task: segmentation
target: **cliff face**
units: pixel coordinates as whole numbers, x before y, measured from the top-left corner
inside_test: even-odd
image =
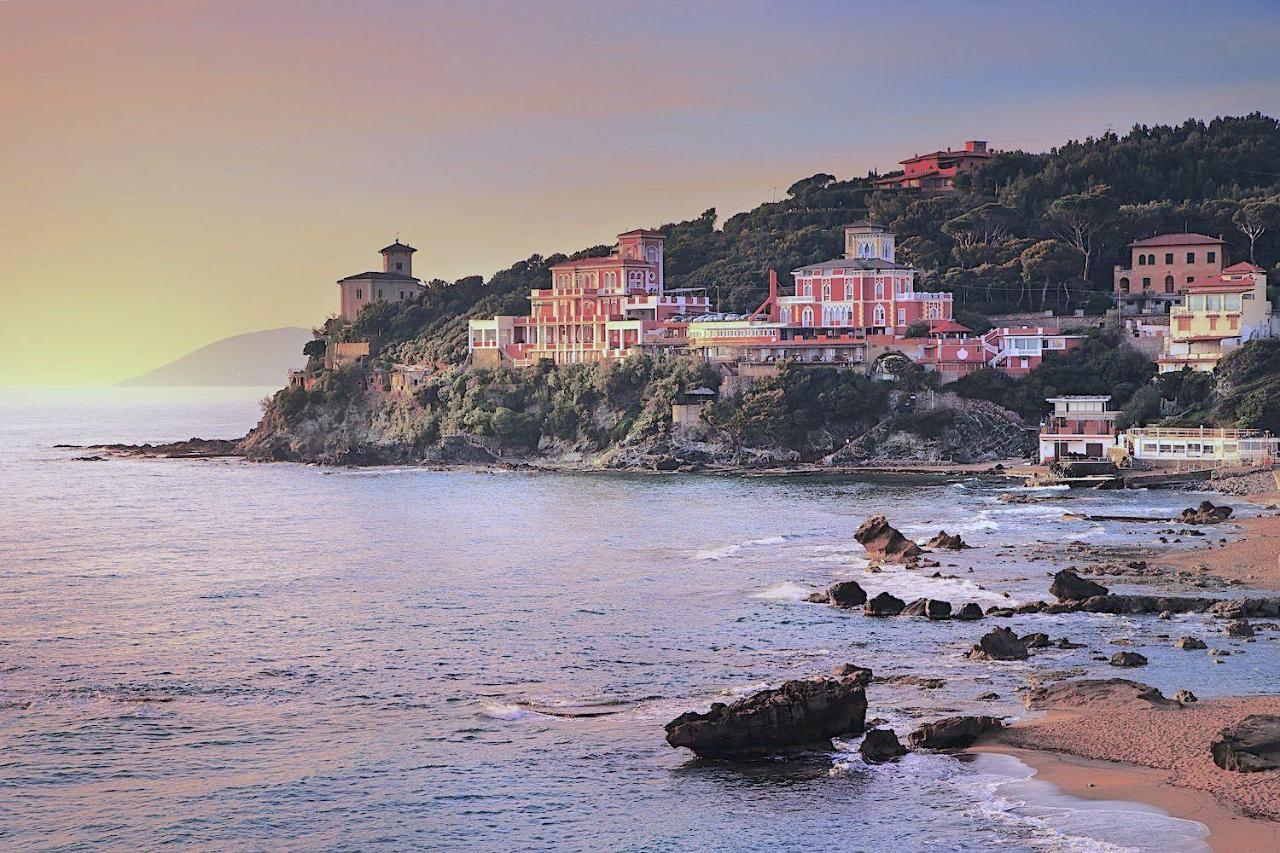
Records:
[[[690,470],[708,466],[755,468],[807,463],[837,466],[885,462],[970,463],[1024,457],[1033,450],[1033,439],[1016,415],[993,404],[924,391],[916,393],[859,385],[871,380],[834,376],[815,381],[812,404],[822,417],[780,394],[778,383],[766,382],[742,395],[708,406],[695,425],[672,425],[670,403],[698,376],[659,370],[643,374],[641,382],[619,387],[612,368],[589,368],[600,373],[530,375],[512,385],[501,373],[461,371],[440,377],[436,383],[412,395],[369,394],[332,388],[310,392],[282,391],[272,400],[260,424],[240,445],[248,458],[344,465],[537,463],[600,469]],[[879,393],[878,404],[844,410],[835,393],[852,389]],[[796,386],[795,376],[779,380]]]

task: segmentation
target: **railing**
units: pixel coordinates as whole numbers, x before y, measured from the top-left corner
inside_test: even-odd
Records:
[[[1223,439],[1262,438],[1267,435],[1263,430],[1248,429],[1207,428],[1140,427],[1127,429],[1125,436],[1136,438],[1163,439],[1175,439],[1214,438]]]

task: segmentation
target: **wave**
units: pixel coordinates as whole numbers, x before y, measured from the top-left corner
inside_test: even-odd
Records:
[[[768,600],[801,602],[816,590],[812,588],[789,582],[783,582],[751,596],[752,598]]]
[[[773,546],[785,544],[789,539],[784,534],[746,540],[742,542],[725,545],[717,548],[710,548],[697,551],[694,555],[694,560],[705,561],[719,561],[735,555],[747,548]]]
[[[880,572],[857,580],[871,598],[884,590],[908,602],[920,598],[932,598],[950,601],[957,608],[968,602],[973,602],[983,605],[1015,606],[1023,602],[1013,596],[1006,596],[1004,592],[986,589],[968,578],[951,576],[935,578],[913,571],[885,569]]]
[[[943,529],[950,533],[979,533],[1000,530],[1000,523],[986,516],[986,510],[978,515],[966,520],[953,520],[941,519],[936,522],[903,525],[900,529],[902,533],[916,536],[931,535]]]

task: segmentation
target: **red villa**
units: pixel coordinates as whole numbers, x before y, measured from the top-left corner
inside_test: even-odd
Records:
[[[875,185],[881,188],[913,188],[929,190],[950,190],[955,188],[955,176],[974,167],[994,156],[987,148],[987,142],[979,140],[965,141],[963,150],[953,151],[949,149],[920,155],[901,161],[904,170],[890,173],[876,180]]]

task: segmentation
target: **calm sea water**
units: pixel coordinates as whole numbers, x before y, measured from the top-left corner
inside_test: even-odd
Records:
[[[90,463],[53,444],[237,436],[255,423],[261,391],[127,390],[7,394],[0,417],[0,845],[23,849],[152,848],[167,843],[226,849],[990,850],[1203,850],[1204,828],[1133,804],[1083,803],[1036,782],[1016,760],[912,755],[895,765],[864,766],[852,741],[831,759],[746,765],[700,764],[664,744],[662,725],[677,713],[852,661],[884,673],[914,673],[947,679],[942,689],[875,684],[869,712],[905,734],[922,720],[963,712],[1022,714],[1015,691],[1032,673],[1076,667],[1109,676],[1090,650],[1045,652],[1024,663],[974,665],[961,655],[991,624],[876,621],[800,602],[807,591],[854,576],[870,591],[991,603],[1043,598],[1056,562],[1024,562],[996,548],[1042,541],[1139,541],[1152,531],[1062,520],[1062,506],[1001,504],[998,485],[789,481],[704,477],[351,470],[234,461],[118,460]],[[1031,615],[1011,620],[1019,632],[1042,630],[1108,651],[1116,640],[1154,649],[1142,678],[1170,692],[1185,686],[1204,696],[1261,690],[1280,676],[1275,642],[1257,642],[1219,667],[1206,655],[1171,654],[1155,633],[1206,633],[1198,616],[1173,624],[1113,617]],[[981,547],[943,560],[948,580],[895,569],[869,575],[852,531],[877,510],[918,538],[945,527]],[[1139,512],[1175,511],[1199,496],[1141,492],[1082,495],[1071,508]]]

